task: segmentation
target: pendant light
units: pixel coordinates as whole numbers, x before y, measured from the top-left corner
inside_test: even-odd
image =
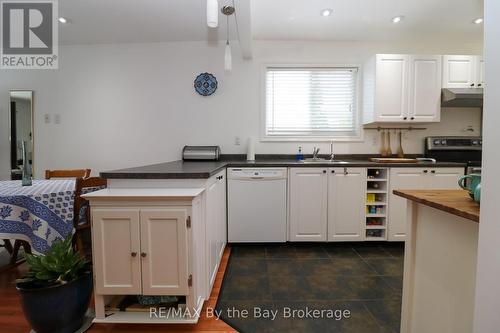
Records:
[[[232,59],[231,48],[229,40],[229,16],[233,14],[235,12],[235,8],[231,6],[224,6],[221,11],[226,17],[227,22],[226,24],[227,32],[226,44],[225,48],[224,61],[224,68],[227,72],[232,70]]]
[[[217,28],[218,24],[218,0],[207,0],[207,23],[208,27],[213,28]]]

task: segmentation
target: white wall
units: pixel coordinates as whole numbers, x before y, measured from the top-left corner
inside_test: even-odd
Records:
[[[484,143],[483,147],[481,211],[479,235],[478,264],[476,279],[476,297],[474,327],[474,333],[495,333],[500,331],[500,318],[499,314],[500,304],[500,248],[500,223],[498,206],[499,202],[498,190],[500,186],[500,176],[498,172],[500,164],[500,151],[498,147],[500,140],[500,133],[498,129],[500,122],[500,70],[500,40],[498,36],[500,32],[500,2],[496,0],[485,0],[485,52],[486,78],[484,116]]]
[[[254,60],[243,61],[235,44],[233,48],[233,71],[228,74],[223,71],[223,44],[217,46],[202,42],[76,46],[60,48],[60,67],[59,71],[0,72],[0,105],[2,109],[2,125],[8,102],[8,90],[12,88],[34,89],[35,93],[35,171],[39,177],[45,168],[90,167],[95,171],[141,165],[178,159],[183,144],[216,144],[221,146],[223,153],[244,153],[246,138],[259,135],[260,101],[260,68],[263,63],[362,63],[375,53],[479,54],[483,45],[443,44],[416,45],[410,42],[396,45],[354,42],[331,43],[317,42],[254,42]],[[423,136],[434,134],[470,134],[462,129],[471,124],[478,134],[480,118],[479,110],[444,110],[441,124],[425,125],[430,130],[406,134],[404,147],[407,153],[422,153]],[[316,144],[326,153],[329,149],[327,143],[259,143],[256,147],[256,153],[295,153],[300,144],[308,154]],[[364,143],[337,143],[336,153],[376,153],[378,149],[378,133],[366,131]],[[197,74],[206,71],[216,74],[220,87],[212,97],[201,97],[194,92],[193,81]],[[44,113],[61,114],[61,124],[43,124]],[[1,155],[5,155],[5,134],[2,126]],[[241,138],[241,146],[234,145],[236,135]]]

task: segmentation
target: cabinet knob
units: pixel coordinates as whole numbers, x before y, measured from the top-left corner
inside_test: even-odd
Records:
[[[144,252],[141,252],[141,257],[144,258],[148,255]]]
[[[323,173],[326,173],[326,170],[323,170]]]
[[[432,170],[431,173],[435,174],[437,172],[434,170]]]
[[[414,120],[416,118],[412,117],[411,116],[410,120]]]
[[[481,87],[482,85],[483,84],[478,84],[478,87]]]
[[[428,170],[423,170],[424,173],[428,173]]]
[[[476,85],[473,83],[469,86],[474,87]]]
[[[134,257],[138,256],[137,255],[137,252],[131,252],[131,256]]]
[[[334,172],[335,174],[335,170],[331,170],[332,175]]]
[[[403,117],[403,120],[407,120],[407,117]]]

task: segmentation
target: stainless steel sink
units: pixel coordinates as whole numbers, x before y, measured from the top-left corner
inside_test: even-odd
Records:
[[[340,160],[329,160],[321,158],[307,158],[309,159],[302,160],[299,162],[306,164],[323,164],[327,163],[336,164],[347,164],[348,162]]]

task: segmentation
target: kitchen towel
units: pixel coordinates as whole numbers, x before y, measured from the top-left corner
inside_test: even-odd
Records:
[[[253,137],[249,137],[248,139],[247,148],[247,161],[255,161],[255,140]]]

